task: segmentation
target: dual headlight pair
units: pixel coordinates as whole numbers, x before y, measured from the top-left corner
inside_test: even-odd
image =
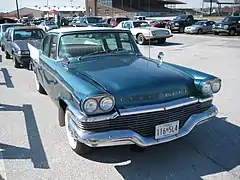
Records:
[[[29,55],[31,53],[27,50],[19,50],[17,53],[20,55]]]
[[[221,88],[221,80],[219,79],[215,79],[210,81],[205,81],[202,85],[201,87],[201,91],[203,95],[211,95],[218,92]]]
[[[89,115],[94,114],[106,112],[110,112],[114,107],[115,105],[115,101],[113,97],[111,96],[102,96],[98,97],[93,97],[87,98],[87,99],[83,101],[82,108],[85,113]]]

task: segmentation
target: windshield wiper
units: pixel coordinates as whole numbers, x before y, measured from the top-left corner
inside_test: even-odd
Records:
[[[95,51],[97,52],[90,53],[79,57],[78,59],[81,60],[82,58],[86,58],[87,57],[97,55],[110,53],[107,51]]]
[[[115,48],[117,49],[109,50],[110,53],[119,52],[134,52],[131,50],[127,50],[123,48]]]

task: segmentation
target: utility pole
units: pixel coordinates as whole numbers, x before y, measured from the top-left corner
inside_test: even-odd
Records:
[[[16,4],[17,14],[17,19],[19,20],[20,19],[20,15],[18,5],[18,0],[16,0]]]

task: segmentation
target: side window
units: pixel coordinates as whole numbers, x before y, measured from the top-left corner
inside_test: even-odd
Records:
[[[50,58],[55,59],[56,61],[57,57],[57,44],[58,36],[54,35],[51,36],[50,45]]]
[[[85,23],[84,22],[84,18],[81,18],[80,21],[81,24]]]
[[[49,56],[50,44],[50,36],[49,35],[45,36],[45,38],[43,40],[43,53],[45,56]]]
[[[122,26],[123,29],[125,27],[125,23],[123,21]]]
[[[131,27],[131,23],[128,22],[124,24],[124,28],[130,29]]]

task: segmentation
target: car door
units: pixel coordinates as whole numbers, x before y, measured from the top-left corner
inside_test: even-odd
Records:
[[[60,62],[57,62],[57,49],[58,35],[52,34],[50,35],[49,36],[49,47],[46,47],[50,49],[48,49],[47,54],[42,54],[42,57],[40,54],[40,59],[42,67],[42,71],[44,87],[48,94],[51,98],[55,97],[54,91],[54,87],[58,82],[56,78],[57,75],[55,74],[57,73],[56,68],[58,65],[56,64]]]
[[[12,45],[13,37],[14,30],[12,29],[10,29],[8,35],[7,34],[6,45],[6,49],[9,54],[12,55],[12,51],[11,53],[12,49]]]

